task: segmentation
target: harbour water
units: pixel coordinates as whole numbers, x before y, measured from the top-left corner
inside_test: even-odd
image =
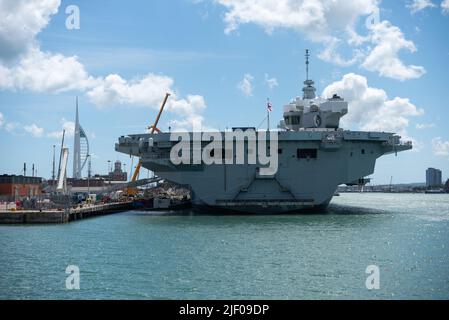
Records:
[[[279,299],[449,299],[449,195],[414,194],[346,193],[334,198],[327,211],[319,214],[238,216],[179,214],[133,211],[58,225],[24,225],[0,226],[0,299]],[[380,289],[368,290],[364,282],[368,276],[365,272],[368,265],[377,265],[380,271]],[[77,265],[80,271],[80,290],[66,290],[67,265]]]

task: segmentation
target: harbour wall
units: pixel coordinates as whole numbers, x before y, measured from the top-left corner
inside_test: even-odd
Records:
[[[130,210],[134,207],[132,202],[120,202],[118,203],[112,203],[96,205],[85,206],[78,208],[71,208],[63,210],[31,210],[9,211],[4,211],[0,212],[0,224],[43,224],[66,223],[82,219],[110,214]]]

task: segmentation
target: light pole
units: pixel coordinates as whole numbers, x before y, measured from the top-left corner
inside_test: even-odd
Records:
[[[55,181],[56,183],[55,178],[55,145],[53,145],[53,154],[52,171],[52,184],[53,188],[55,185]]]
[[[88,170],[87,185],[88,197],[90,200],[90,184],[91,168],[91,161],[90,154],[87,155],[88,159]]]

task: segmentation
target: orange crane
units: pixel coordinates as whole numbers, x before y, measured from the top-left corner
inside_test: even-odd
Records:
[[[153,125],[148,126],[148,130],[149,128],[152,135],[155,131],[159,133],[162,131],[157,128],[157,125],[160,119],[162,113],[167,101],[169,96],[170,96],[170,93],[166,93],[165,97],[160,108],[159,112]],[[141,161],[139,158],[139,161],[137,165],[131,180],[131,182],[135,182],[136,181],[140,171],[141,167]],[[128,188],[127,190],[127,194],[130,195],[134,195],[138,192],[136,188]]]

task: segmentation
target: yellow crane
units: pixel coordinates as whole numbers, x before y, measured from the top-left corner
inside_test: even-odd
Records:
[[[157,133],[161,132],[157,127],[157,125],[160,119],[162,113],[167,101],[169,96],[170,96],[170,93],[166,93],[165,97],[160,108],[159,112],[153,125],[148,126],[148,130],[149,128],[152,135],[156,130]],[[140,158],[139,160],[131,180],[131,182],[135,182],[136,181],[140,171],[141,167],[142,164]],[[129,195],[133,195],[137,194],[137,189],[135,188],[128,188],[127,190],[127,194]]]

